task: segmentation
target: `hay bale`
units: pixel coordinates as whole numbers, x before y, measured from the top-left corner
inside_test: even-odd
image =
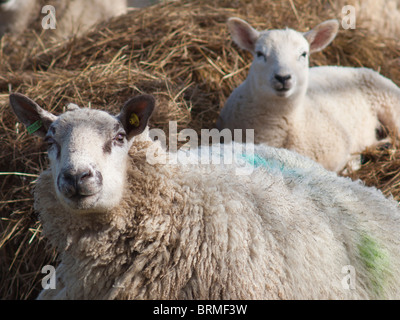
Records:
[[[400,142],[397,137],[393,137],[394,143],[392,144],[383,144],[374,148],[367,148],[362,154],[364,164],[363,164],[361,168],[355,171],[350,171],[345,175],[355,180],[360,179],[368,186],[378,187],[387,197],[392,197],[398,201],[400,201]]]
[[[225,21],[232,16],[242,17],[258,28],[281,28],[286,26],[305,31],[324,20],[332,18],[340,18],[341,13],[333,10],[329,0],[299,0],[283,1],[255,0],[234,1],[220,0],[187,1],[166,2],[133,12],[100,24],[94,30],[79,37],[56,43],[46,38],[46,33],[39,35],[32,30],[18,37],[4,36],[0,44],[0,138],[2,149],[0,157],[0,172],[15,172],[0,176],[0,210],[2,214],[0,225],[0,297],[4,299],[33,299],[40,289],[41,269],[44,264],[56,264],[56,253],[46,250],[46,241],[41,236],[41,227],[32,208],[31,188],[37,175],[46,167],[45,148],[39,140],[28,135],[21,126],[16,131],[16,120],[8,104],[8,93],[14,91],[24,93],[52,112],[60,113],[68,102],[116,112],[127,97],[141,93],[155,94],[158,107],[150,125],[168,131],[168,121],[178,121],[178,129],[192,128],[199,132],[203,128],[212,128],[220,111],[231,91],[245,79],[251,60],[250,55],[231,43]],[[330,64],[372,67],[400,84],[399,49],[396,39],[385,39],[368,33],[368,29],[359,28],[355,30],[341,30],[333,44],[322,52],[312,56],[312,65],[325,65]],[[377,176],[373,184],[379,187],[381,177]],[[368,179],[364,174],[353,178]],[[383,164],[394,160],[385,158]]]

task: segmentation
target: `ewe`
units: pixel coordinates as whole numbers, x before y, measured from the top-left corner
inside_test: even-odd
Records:
[[[127,9],[127,4],[126,0],[35,0],[0,0],[0,38],[5,32],[19,33],[25,30],[29,25],[39,31],[42,27],[42,20],[46,15],[41,13],[42,6],[51,5],[55,7],[56,29],[52,35],[66,37],[84,32],[96,23],[109,18],[126,13]]]
[[[11,94],[10,103],[19,120],[25,124],[30,132],[44,138],[48,145],[50,168],[40,175],[34,190],[35,210],[39,212],[44,234],[60,254],[60,264],[56,270],[56,289],[43,290],[38,298],[45,299],[341,299],[400,298],[400,211],[396,202],[385,198],[378,190],[336,175],[313,161],[287,150],[255,145],[253,153],[236,153],[236,160],[231,164],[169,163],[150,164],[147,157],[157,155],[164,159],[172,156],[149,138],[147,123],[154,107],[152,96],[138,96],[126,102],[119,115],[113,116],[103,111],[75,107],[57,117],[21,94]],[[205,147],[204,153],[215,153],[215,158],[229,155],[231,151],[242,150],[244,145],[234,144]],[[196,150],[178,152],[180,159],[203,153]],[[252,168],[245,174],[237,175],[236,168]]]
[[[326,168],[333,171],[341,171],[354,155],[361,152],[368,146],[376,144],[382,137],[382,124],[390,130],[398,131],[400,119],[400,89],[391,81],[372,70],[365,68],[355,68],[331,66],[309,68],[309,54],[323,49],[332,41],[338,31],[338,23],[335,19],[324,22],[308,32],[302,33],[289,29],[258,32],[246,22],[238,18],[230,18],[228,25],[234,41],[242,48],[251,52],[254,57],[247,79],[232,92],[220,114],[217,124],[218,129],[255,129],[255,143],[265,143],[271,146],[294,150],[319,162]]]

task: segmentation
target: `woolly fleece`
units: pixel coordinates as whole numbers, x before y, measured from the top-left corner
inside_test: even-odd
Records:
[[[125,193],[120,204],[109,212],[77,215],[65,210],[59,203],[54,190],[51,172],[47,170],[42,173],[35,187],[35,208],[40,214],[44,234],[60,254],[61,263],[56,270],[57,282],[55,290],[43,290],[39,299],[341,299],[400,298],[399,220],[400,216],[398,205],[395,201],[387,199],[378,191],[325,170],[319,165],[290,151],[255,145],[256,164],[251,175],[235,175],[235,167],[242,166],[249,160],[240,155],[236,164],[226,165],[149,164],[146,160],[147,150],[169,157],[158,143],[150,142],[146,132],[136,137],[131,148],[127,172]],[[374,248],[385,252],[387,264],[372,266],[374,273],[365,258],[365,235],[374,241]],[[356,271],[355,290],[344,289],[342,267],[352,265]],[[220,146],[212,146],[218,156]],[[382,282],[377,290],[376,280]]]

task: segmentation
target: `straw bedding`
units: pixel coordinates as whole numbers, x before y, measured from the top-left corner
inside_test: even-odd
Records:
[[[56,264],[56,254],[46,247],[46,240],[42,238],[37,215],[33,210],[32,185],[42,169],[46,167],[45,147],[39,139],[28,135],[22,125],[18,126],[8,104],[9,91],[24,93],[52,112],[60,113],[68,102],[116,112],[128,97],[141,93],[154,94],[158,107],[150,125],[168,131],[168,121],[178,121],[178,129],[192,128],[200,132],[200,128],[212,128],[223,105],[232,90],[245,79],[252,57],[232,43],[226,27],[226,20],[233,15],[244,18],[260,29],[290,27],[304,31],[326,19],[341,18],[341,12],[334,11],[331,1],[291,0],[287,1],[253,0],[234,1],[216,0],[169,2],[130,12],[126,15],[99,24],[91,31],[78,38],[74,37],[61,42],[53,41],[50,29],[40,34],[32,29],[19,36],[4,36],[0,43],[0,217],[0,299],[34,299],[41,287],[41,267],[47,264]],[[333,44],[321,53],[312,56],[311,65],[328,65],[365,66],[376,69],[400,85],[400,47],[394,37],[383,38],[362,25],[362,21],[358,21],[356,30],[341,30]],[[398,169],[400,162],[400,152],[397,144],[385,149],[367,150],[364,156],[366,163],[359,171],[349,173],[352,178],[364,180],[368,185],[374,185],[400,201],[400,179]]]

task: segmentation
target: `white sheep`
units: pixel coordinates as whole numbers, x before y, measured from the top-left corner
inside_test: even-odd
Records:
[[[16,93],[10,95],[10,103],[19,120],[27,126],[29,132],[42,137],[48,144],[49,169],[42,172],[34,190],[35,210],[39,212],[44,234],[60,254],[60,264],[56,270],[56,289],[43,290],[39,299],[341,299],[400,298],[400,214],[398,203],[383,196],[378,190],[336,175],[313,161],[287,150],[257,145],[252,153],[244,153],[242,144],[204,146],[204,150],[178,151],[179,159],[187,159],[189,154],[215,153],[215,159],[239,150],[232,164],[190,164],[184,160],[177,163],[148,161],[150,156],[165,159],[174,156],[148,137],[147,123],[155,105],[152,96],[138,96],[126,102],[118,116],[113,116],[104,111],[74,107],[59,116],[49,113],[25,96]],[[235,169],[247,167],[254,169],[238,176]]]
[[[335,0],[326,5],[332,6],[335,14],[340,14],[345,17],[346,23],[350,22],[349,17],[354,14],[351,18],[354,23],[355,21],[355,29],[360,27],[367,29],[371,34],[381,37],[400,38],[400,27],[398,22],[400,18],[400,0],[394,0]],[[350,10],[349,5],[354,7]]]
[[[246,22],[238,18],[230,18],[228,24],[233,40],[242,48],[251,52],[254,58],[246,80],[232,92],[220,114],[216,128],[243,129],[255,128],[255,143],[265,143],[271,146],[294,150],[319,162],[328,170],[341,171],[355,154],[362,152],[367,147],[377,144],[382,134],[382,124],[390,130],[397,131],[400,123],[400,90],[393,82],[370,69],[332,66],[316,67],[309,68],[309,54],[323,49],[332,41],[338,30],[338,22],[334,20],[324,21],[309,32],[303,33],[290,29],[258,32]]]
[[[0,37],[5,33],[10,32],[19,33],[23,31],[32,19],[32,14],[36,8],[36,0],[6,0],[4,1],[0,1]]]
[[[55,26],[56,28],[52,34],[57,37],[67,37],[76,34],[80,34],[86,31],[96,23],[127,12],[127,0],[87,0],[83,1],[79,0],[5,0],[3,4],[0,4],[0,36],[7,32],[14,33],[18,33],[22,32],[30,25],[35,29],[42,29],[42,20],[45,19],[47,24],[46,15],[51,13],[46,10],[42,14],[42,8],[49,4],[55,8]]]

